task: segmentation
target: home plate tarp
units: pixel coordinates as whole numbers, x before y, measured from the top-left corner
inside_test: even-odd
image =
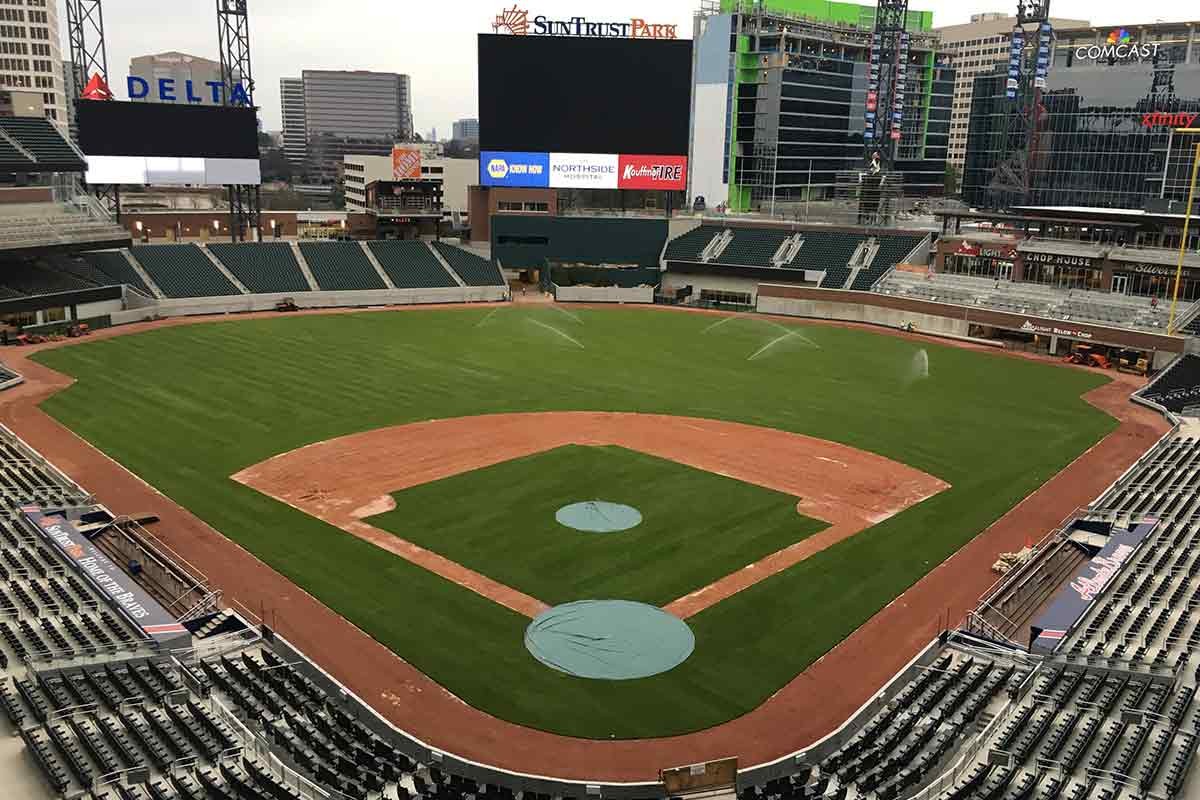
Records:
[[[653,606],[629,601],[613,600],[587,600],[554,607],[540,614],[526,629],[525,646],[534,657],[547,666],[573,676],[603,680],[627,680],[647,677],[668,671],[684,662],[694,650],[695,636],[685,622]]]
[[[81,576],[103,596],[118,613],[144,632],[146,636],[157,644],[171,649],[190,646],[190,634],[182,625],[127,574],[102,552],[60,511],[47,511],[35,505],[21,507],[22,513],[27,522],[51,544]]]
[[[1037,653],[1054,653],[1073,627],[1081,620],[1096,598],[1101,594],[1154,530],[1158,523],[1154,521],[1135,525],[1132,529],[1113,528],[1107,542],[1091,560],[1082,564],[1067,586],[1061,589],[1052,603],[1031,626],[1030,651]]]

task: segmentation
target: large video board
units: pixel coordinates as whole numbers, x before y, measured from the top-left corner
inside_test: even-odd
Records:
[[[90,100],[80,100],[77,104],[78,144],[89,162],[85,180],[93,184],[215,185],[261,183],[256,112],[253,108],[238,108]]]
[[[480,143],[480,180],[483,185],[510,187],[685,190],[687,185],[692,49],[691,41],[541,36],[485,35],[479,36]]]

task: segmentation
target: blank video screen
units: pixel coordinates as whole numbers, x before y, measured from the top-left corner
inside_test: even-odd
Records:
[[[219,185],[262,183],[259,159],[257,112],[250,108],[229,108],[159,103],[134,103],[80,100],[77,104],[79,144],[88,161],[87,182],[99,184]]]
[[[478,41],[480,151],[687,155],[690,129],[692,42],[688,40],[638,40],[634,39],[522,36],[481,34]]]

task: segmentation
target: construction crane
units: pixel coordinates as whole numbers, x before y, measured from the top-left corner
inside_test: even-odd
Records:
[[[878,0],[871,43],[864,143],[864,159],[875,168],[888,169],[894,164],[898,151],[903,116],[907,65],[908,35],[906,31],[908,0]]]

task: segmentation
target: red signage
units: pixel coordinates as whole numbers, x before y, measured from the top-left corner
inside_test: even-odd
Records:
[[[667,156],[621,155],[619,158],[618,189],[651,190],[687,190],[687,156]]]
[[[1147,128],[1161,127],[1184,128],[1190,128],[1200,115],[1196,113],[1186,112],[1170,112],[1157,111],[1143,114],[1142,125]]]
[[[94,100],[112,100],[113,96],[109,87],[101,75],[94,73],[81,93],[81,99]]]

